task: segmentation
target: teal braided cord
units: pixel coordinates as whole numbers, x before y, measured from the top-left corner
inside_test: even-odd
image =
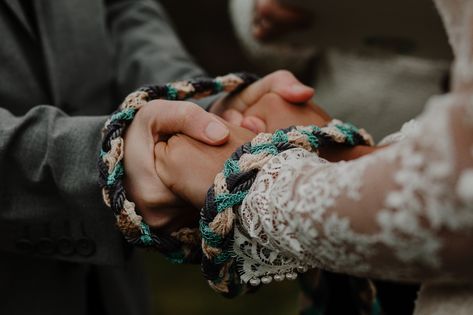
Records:
[[[270,143],[264,143],[262,144],[258,144],[250,148],[250,153],[255,155],[263,152],[266,153],[273,155],[277,155],[278,154],[278,150],[274,144]]]
[[[234,174],[240,173],[240,168],[237,161],[236,161],[232,159],[227,159],[224,165],[224,177],[227,178],[231,175]]]
[[[372,315],[380,315],[382,314],[382,310],[378,297],[375,297],[375,299],[372,305],[371,314]]]
[[[226,209],[242,203],[248,192],[249,191],[238,191],[240,192],[232,193],[226,193],[215,196],[215,202],[217,205],[217,212],[221,212]]]
[[[301,130],[300,132],[306,136],[308,141],[313,149],[316,150],[319,146],[319,141],[316,136],[312,133],[306,130]]]
[[[214,257],[213,261],[217,264],[223,264],[225,263],[234,256],[234,254],[232,250],[225,250],[227,251],[222,251],[221,253]]]
[[[218,80],[215,80],[213,81],[214,85],[214,90],[218,93],[222,91],[223,91],[224,87],[222,82]]]
[[[141,222],[140,226],[142,234],[140,237],[140,242],[145,245],[148,246],[152,245],[153,243],[152,236],[151,238],[151,233],[149,227],[146,223],[142,222]]]
[[[288,137],[286,133],[282,130],[277,130],[272,136],[271,142],[274,144],[283,143],[287,143],[288,141]]]
[[[168,84],[167,86],[166,84],[167,89],[167,93],[166,98],[169,100],[177,100],[178,96],[178,91],[172,86]]]
[[[119,120],[131,120],[134,118],[136,111],[136,109],[134,108],[127,108],[123,110],[112,115],[111,118],[111,122],[113,122]]]
[[[347,144],[352,145],[352,146],[356,144],[354,138],[354,133],[355,135],[358,131],[358,128],[357,128],[353,125],[349,123],[345,123],[342,125],[336,125],[335,127],[339,130],[345,135]]]
[[[115,167],[109,175],[108,174],[107,181],[107,185],[110,186],[114,184],[118,181],[118,179],[122,177],[124,173],[124,170],[122,162],[120,161],[121,162],[117,163]]]
[[[185,261],[185,256],[182,252],[178,251],[179,252],[167,253],[165,256],[165,258],[175,264],[183,264]]]
[[[221,236],[217,234],[207,225],[202,221],[204,220],[200,220],[199,225],[199,229],[201,233],[202,238],[209,246],[216,247],[220,246],[223,240]]]

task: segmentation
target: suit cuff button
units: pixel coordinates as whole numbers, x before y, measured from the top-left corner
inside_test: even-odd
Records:
[[[96,243],[91,240],[87,238],[83,238],[76,241],[75,249],[79,255],[84,257],[88,257],[94,254],[96,250]]]

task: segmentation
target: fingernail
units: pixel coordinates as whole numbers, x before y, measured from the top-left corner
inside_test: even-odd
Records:
[[[311,90],[311,88],[301,84],[293,84],[290,88],[292,92],[297,94],[299,93],[308,92],[306,91]]]
[[[229,133],[229,132],[228,128],[221,123],[220,122],[212,121],[207,126],[205,130],[205,133],[208,138],[214,141],[218,141],[224,139]]]

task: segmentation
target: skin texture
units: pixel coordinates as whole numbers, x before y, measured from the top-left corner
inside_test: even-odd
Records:
[[[207,191],[212,184],[217,173],[220,172],[226,159],[240,146],[255,137],[256,135],[247,129],[226,123],[230,131],[230,138],[224,145],[218,146],[208,146],[185,135],[178,134],[172,137],[166,142],[163,141],[156,144],[155,149],[155,154],[156,158],[155,162],[156,172],[173,193],[177,194],[198,209],[202,208]]]

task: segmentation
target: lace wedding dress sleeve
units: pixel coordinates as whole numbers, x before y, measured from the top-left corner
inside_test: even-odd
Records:
[[[282,277],[295,271],[313,267],[360,276],[413,281],[455,279],[473,280],[473,250],[473,151],[473,3],[465,0],[442,0],[436,2],[443,17],[456,56],[452,93],[431,98],[422,114],[415,123],[409,123],[397,137],[399,141],[379,151],[356,160],[332,163],[301,149],[291,149],[270,159],[261,170],[238,212],[233,248],[241,263],[241,278],[244,282],[269,275]]]

